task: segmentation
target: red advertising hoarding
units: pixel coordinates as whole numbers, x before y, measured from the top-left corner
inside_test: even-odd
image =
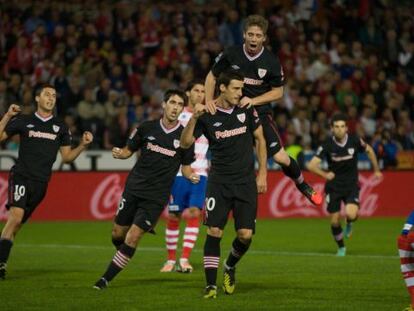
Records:
[[[46,197],[33,215],[32,220],[108,220],[113,218],[117,208],[117,204],[122,192],[127,173],[123,172],[55,172],[50,182]],[[360,215],[365,217],[376,216],[406,216],[414,207],[410,194],[414,192],[414,172],[402,171],[398,172],[385,172],[382,180],[377,180],[371,172],[364,172],[360,174],[360,198],[361,204]],[[313,207],[296,189],[293,183],[280,172],[270,171],[268,175],[268,193],[259,196],[259,218],[312,217],[323,217],[327,215],[325,207]],[[0,177],[0,220],[6,219],[7,212],[4,207],[7,200],[7,173],[1,172]],[[323,180],[308,173],[305,178],[318,190],[323,190],[324,184]]]

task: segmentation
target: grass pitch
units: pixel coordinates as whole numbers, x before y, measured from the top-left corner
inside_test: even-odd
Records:
[[[27,223],[17,237],[9,262],[7,279],[0,282],[0,310],[220,310],[357,310],[401,310],[410,303],[400,272],[396,240],[405,219],[377,219],[361,219],[355,224],[353,238],[346,240],[347,256],[343,258],[334,257],[336,246],[332,239],[328,219],[304,219],[260,220],[257,225],[257,231],[250,250],[237,267],[237,286],[233,296],[224,295],[220,285],[217,299],[205,301],[202,296],[205,284],[202,263],[202,251],[205,235],[205,227],[201,232],[191,259],[195,271],[191,274],[170,273],[165,275],[158,272],[167,257],[164,247],[164,222],[160,222],[156,229],[159,234],[145,236],[136,254],[126,269],[119,274],[104,292],[93,290],[92,286],[105,270],[114,253],[110,240],[111,222]],[[222,242],[222,262],[227,255],[234,235],[233,224],[230,220]],[[220,266],[218,281],[219,286],[222,280],[222,271]]]

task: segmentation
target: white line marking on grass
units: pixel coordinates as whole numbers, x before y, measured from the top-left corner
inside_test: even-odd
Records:
[[[283,251],[254,250],[250,250],[249,253],[252,254],[264,255],[275,256],[291,256],[314,257],[334,257],[336,256],[332,253],[301,252]],[[56,244],[55,244],[17,244],[17,247],[32,248],[56,248],[77,249],[102,250],[115,249],[111,246],[85,245]],[[355,254],[357,255],[346,255],[346,257],[358,258],[381,259],[392,259],[394,260],[398,258],[398,256],[388,255],[368,255],[360,254],[362,255]],[[152,252],[166,252],[165,248],[159,247],[138,247],[137,251]],[[200,249],[193,249],[193,252],[200,253],[204,251]]]

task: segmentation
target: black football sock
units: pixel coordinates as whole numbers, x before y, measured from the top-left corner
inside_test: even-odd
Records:
[[[7,263],[7,261],[9,257],[11,249],[13,245],[13,241],[6,239],[2,239],[4,238],[0,239],[0,263]]]
[[[340,248],[344,247],[344,243],[343,236],[342,227],[340,226],[332,226],[331,224],[331,231],[334,238],[339,248]]]
[[[221,238],[213,237],[214,236],[207,235],[204,247],[204,264],[205,274],[207,286],[216,286],[217,276],[217,272],[219,264],[220,258],[220,244]]]
[[[241,258],[247,251],[248,250],[251,243],[250,239],[247,244],[242,243],[236,236],[232,244],[232,248],[226,261],[226,268],[233,268]]]
[[[135,252],[136,249],[125,244],[122,244],[119,248],[109,265],[106,271],[102,277],[108,282],[112,280],[117,274],[125,268],[128,263],[133,256]]]

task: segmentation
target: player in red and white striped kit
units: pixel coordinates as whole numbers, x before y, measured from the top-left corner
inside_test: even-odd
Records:
[[[192,272],[193,268],[189,262],[189,258],[192,250],[196,242],[199,231],[199,227],[200,211],[204,206],[208,169],[208,162],[206,155],[208,148],[208,141],[203,135],[195,141],[195,151],[196,161],[192,163],[191,167],[193,171],[192,181],[190,181],[182,176],[181,171],[177,174],[174,184],[171,191],[171,196],[168,208],[169,214],[166,229],[166,246],[168,254],[168,258],[160,272],[171,272],[175,270],[188,273]],[[204,88],[203,81],[194,81],[189,84],[186,91],[189,99],[189,105],[185,107],[179,118],[180,123],[184,126],[188,123],[192,115],[192,109],[195,105],[204,102]],[[188,209],[185,218],[186,225],[184,232],[181,256],[177,264],[176,260],[177,245],[180,233],[180,222],[184,210]]]
[[[414,211],[412,211],[404,225],[403,230],[401,234],[398,239],[398,243],[399,253],[401,264],[401,271],[411,298],[411,304],[403,311],[414,311]]]

